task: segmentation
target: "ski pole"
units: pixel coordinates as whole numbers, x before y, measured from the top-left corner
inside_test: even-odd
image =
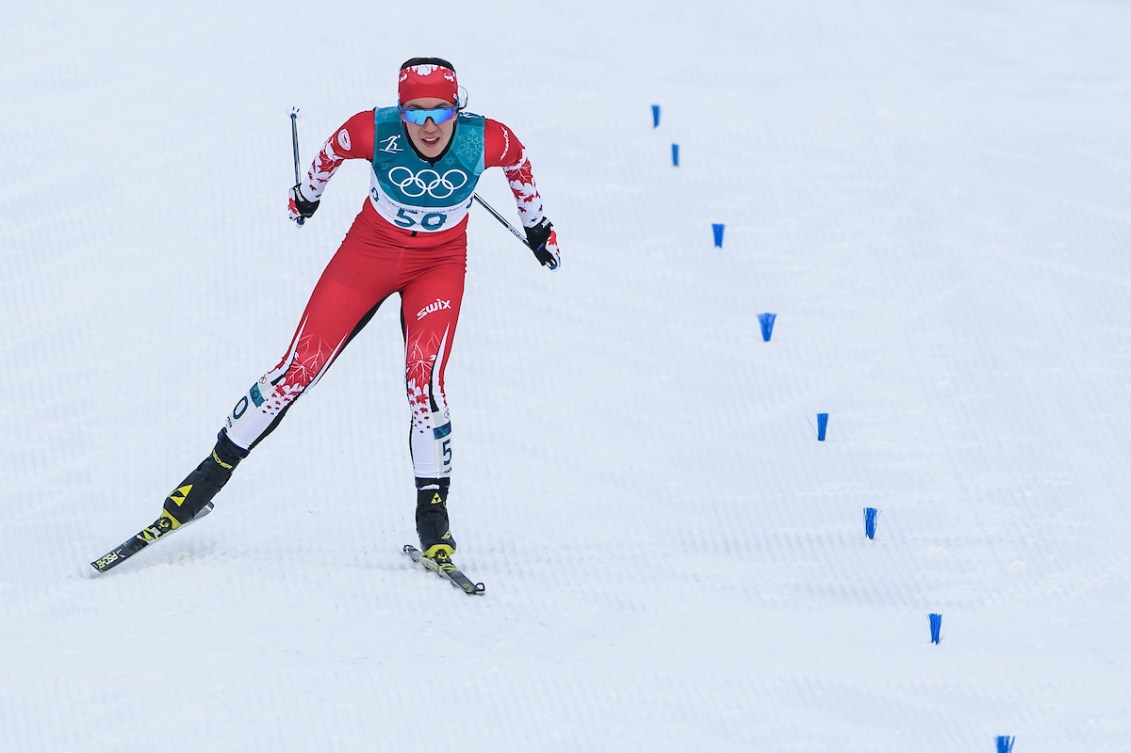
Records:
[[[477,194],[473,194],[473,198],[481,205],[496,219],[507,228],[526,246],[530,248],[529,243],[525,236],[497,211]]]
[[[292,123],[292,136],[294,159],[294,163],[295,185],[297,186],[300,182],[299,149],[297,133],[297,114],[300,109],[296,107],[292,109],[290,116]],[[300,217],[295,222],[301,227],[304,223],[304,218]]]
[[[477,194],[473,193],[473,198],[491,214],[496,219],[502,224],[509,229],[511,233],[523,243],[527,248],[533,249],[526,237],[497,211]],[[548,269],[555,270],[558,268],[558,264],[552,264]]]

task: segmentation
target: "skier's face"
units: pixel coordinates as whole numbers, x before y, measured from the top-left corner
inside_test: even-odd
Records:
[[[426,119],[422,126],[408,121],[404,121],[408,134],[417,150],[426,157],[437,157],[443,152],[451,138],[456,122],[454,117],[438,124],[431,118]],[[448,108],[453,107],[453,103],[437,98],[417,98],[401,104],[406,110],[427,110],[437,108]]]

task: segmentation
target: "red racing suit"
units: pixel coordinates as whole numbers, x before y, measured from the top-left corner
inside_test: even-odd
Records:
[[[240,447],[250,450],[274,429],[295,400],[314,385],[392,293],[400,294],[402,332],[405,344],[405,379],[411,414],[411,452],[418,487],[448,480],[452,470],[451,421],[444,389],[444,376],[455,334],[464,289],[467,241],[467,212],[471,202],[447,209],[447,227],[434,232],[412,231],[393,223],[373,190],[313,290],[292,339],[278,364],[266,373],[237,403],[222,430]],[[482,119],[482,167],[502,167],[515,197],[522,224],[530,228],[542,220],[542,205],[523,145],[505,125],[490,119]],[[302,194],[310,201],[318,200],[331,177],[346,159],[366,159],[376,171],[374,156],[377,128],[374,109],[352,116],[326,141],[301,183]],[[421,176],[442,156],[430,161],[414,150],[399,155]],[[457,122],[449,147],[455,143],[461,123]],[[406,132],[400,142],[410,149],[411,142]]]

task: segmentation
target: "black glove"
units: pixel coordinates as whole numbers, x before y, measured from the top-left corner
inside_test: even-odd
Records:
[[[548,218],[544,217],[539,223],[532,227],[525,228],[528,243],[536,258],[541,264],[552,270],[557,269],[560,263],[560,253],[558,248],[556,234],[551,223]]]
[[[312,216],[316,211],[320,203],[320,200],[308,201],[301,192],[300,183],[292,187],[289,205],[290,218],[301,225],[304,221]]]

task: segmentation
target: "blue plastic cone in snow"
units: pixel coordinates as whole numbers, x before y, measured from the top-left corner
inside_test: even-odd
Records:
[[[939,644],[940,640],[942,614],[932,613],[929,615],[932,643]]]
[[[875,508],[868,507],[864,509],[865,532],[868,539],[874,539],[876,530],[876,518],[879,511]]]
[[[653,128],[658,127],[660,120],[660,105],[656,104],[652,105]]]
[[[758,317],[764,342],[770,342],[773,328],[776,317],[776,313],[761,313]]]
[[[817,437],[819,441],[825,441],[828,422],[828,413],[817,413]]]
[[[723,234],[725,225],[722,223],[713,223],[712,227],[714,239],[714,244],[716,248],[721,248],[723,244]]]
[[[996,739],[996,743],[997,753],[1011,753],[1015,739],[1013,736],[998,736]]]
[[[673,142],[671,149],[672,158],[672,162],[673,166],[678,167],[679,165],[679,145],[674,143]]]

